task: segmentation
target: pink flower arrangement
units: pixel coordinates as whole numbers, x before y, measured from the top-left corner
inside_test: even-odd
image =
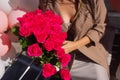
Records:
[[[17,26],[12,29],[13,33],[14,33],[19,37],[19,41],[21,44],[24,52],[25,50],[27,54],[27,55],[31,57],[36,60],[41,67],[42,65],[42,73],[45,78],[47,78],[53,76],[57,74],[59,74],[63,80],[70,80],[70,74],[68,70],[66,69],[65,69],[69,62],[70,62],[71,56],[70,54],[66,54],[62,48],[61,48],[63,43],[67,37],[66,32],[62,32],[62,24],[63,22],[60,16],[49,10],[47,10],[44,12],[41,11],[43,10],[34,10],[36,11],[28,12],[24,15],[23,16],[18,18],[18,19],[20,26]]]

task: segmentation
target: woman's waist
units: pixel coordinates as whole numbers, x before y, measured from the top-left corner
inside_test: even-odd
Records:
[[[75,55],[75,58],[73,59],[78,60],[89,62],[95,62],[89,58],[82,53],[78,50],[76,50],[72,52],[72,55]]]

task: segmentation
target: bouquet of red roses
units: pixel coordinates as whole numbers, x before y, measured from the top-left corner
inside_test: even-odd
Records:
[[[71,58],[70,54],[67,54],[63,51],[65,50],[61,48],[63,43],[66,38],[67,37],[66,32],[62,32],[62,24],[63,22],[60,16],[49,10],[47,10],[44,12],[41,11],[43,10],[34,10],[36,11],[29,12],[24,15],[23,16],[18,18],[19,24],[21,26],[17,26],[12,29],[13,33],[14,33],[19,37],[19,41],[21,44],[24,52],[25,51],[26,51],[27,55],[31,57],[35,60],[35,62],[41,66],[42,66],[42,75],[46,78],[59,74],[63,80],[70,80],[70,74],[66,67],[70,61]]]

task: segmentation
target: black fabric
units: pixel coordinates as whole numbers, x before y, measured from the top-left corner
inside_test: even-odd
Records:
[[[60,80],[62,79],[58,79],[57,77],[57,79],[52,77],[45,79],[42,75],[41,73],[42,71],[41,67],[35,64],[34,63],[33,59],[29,57],[25,56],[21,54],[16,58],[16,62],[15,60],[14,62],[6,71],[1,80]],[[28,68],[29,65],[30,67],[26,73],[25,73],[26,69]],[[20,79],[20,78],[24,73],[26,74]]]

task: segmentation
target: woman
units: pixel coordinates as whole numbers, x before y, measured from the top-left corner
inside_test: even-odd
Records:
[[[64,22],[63,27],[63,31],[67,31],[68,35],[68,38],[64,43],[62,48],[64,49],[66,53],[71,53],[73,58],[72,65],[70,68],[71,76],[72,80],[109,80],[109,72],[107,59],[108,55],[108,53],[104,48],[101,42],[101,40],[104,34],[105,28],[105,23],[104,23],[106,15],[106,8],[104,2],[104,0],[38,0],[40,1],[39,5],[40,4],[39,8],[44,10],[49,9],[53,10],[53,11],[61,16]]]

